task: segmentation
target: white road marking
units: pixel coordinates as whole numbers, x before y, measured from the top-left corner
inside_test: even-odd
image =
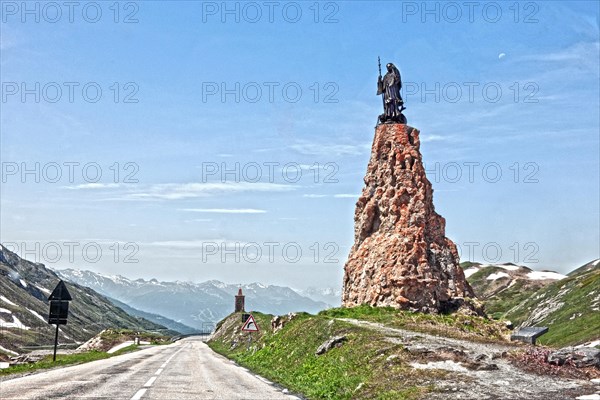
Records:
[[[151,387],[157,378],[157,375],[160,375],[163,371],[163,370],[170,361],[181,351],[186,347],[183,347],[169,357],[161,366],[155,373],[155,376],[151,377],[144,385],[144,388],[140,389],[131,399],[132,400],[140,400],[146,392],[148,387]]]
[[[148,389],[141,389],[130,399],[133,400],[140,400],[147,390]]]
[[[152,386],[152,385],[157,378],[158,377],[154,376],[150,378],[144,385],[144,387],[148,387]]]

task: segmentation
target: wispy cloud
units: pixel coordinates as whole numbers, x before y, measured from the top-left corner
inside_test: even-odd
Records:
[[[303,196],[301,197],[310,198],[357,198],[360,196],[357,194],[341,193],[339,194],[335,194],[331,195],[325,194],[303,194]]]
[[[259,214],[266,213],[267,210],[246,208],[244,209],[216,208],[187,208],[185,209],[180,209],[180,211],[192,212],[201,213],[207,213],[228,214]]]
[[[143,246],[156,247],[166,248],[189,249],[200,249],[205,248],[208,246],[212,247],[217,246],[221,247],[242,246],[246,244],[246,242],[235,241],[227,240],[220,238],[218,239],[192,240],[180,240],[162,241],[158,241],[142,243]]]
[[[575,66],[579,69],[588,69],[597,74],[599,60],[600,48],[600,44],[599,40],[594,42],[579,42],[565,48],[552,52],[527,55],[520,58],[520,60],[529,61],[567,64]]]
[[[97,189],[111,189],[120,187],[121,185],[117,183],[84,183],[86,184],[82,184],[70,186],[63,186],[63,188],[71,190],[83,190],[92,189],[90,190]]]
[[[370,143],[367,142],[359,144],[333,144],[319,143],[304,141],[300,141],[300,142],[290,145],[290,148],[302,154],[309,155],[328,156],[332,156],[336,157],[352,155],[361,155],[370,150]]]
[[[202,197],[207,197],[222,194],[242,193],[253,192],[281,192],[292,191],[297,188],[291,184],[282,184],[262,182],[207,182],[205,183],[175,183],[157,184],[132,190],[129,188],[121,194],[121,197],[113,198],[115,200],[173,200],[190,199]],[[89,189],[91,187],[81,187]]]

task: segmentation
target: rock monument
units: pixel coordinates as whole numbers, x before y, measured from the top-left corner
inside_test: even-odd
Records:
[[[345,266],[342,300],[343,306],[350,307],[365,304],[436,313],[462,310],[468,313],[483,314],[483,310],[459,265],[459,258],[455,244],[445,236],[445,219],[434,210],[432,186],[426,176],[420,151],[419,130],[380,116],[376,129],[369,162],[364,180],[365,186],[356,204],[355,217],[355,241]],[[384,116],[393,111],[386,107],[384,98]]]

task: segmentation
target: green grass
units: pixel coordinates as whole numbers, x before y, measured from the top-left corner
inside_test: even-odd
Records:
[[[281,331],[273,334],[270,328],[271,315],[252,313],[261,329],[259,333],[240,333],[241,314],[232,314],[219,324],[219,329],[209,344],[212,349],[259,374],[311,399],[397,399],[416,400],[435,390],[435,382],[445,377],[448,372],[437,370],[414,370],[409,364],[416,356],[403,350],[403,346],[389,341],[384,335],[373,329],[354,325],[338,318],[352,318],[380,322],[393,326],[420,325],[423,331],[435,332],[435,325],[444,324],[443,330],[450,326],[466,335],[479,336],[481,327],[488,323],[472,317],[460,316],[435,316],[401,312],[391,308],[377,308],[363,306],[350,309],[331,309],[312,316],[303,312],[287,323]],[[340,347],[335,347],[323,355],[315,355],[316,349],[330,337],[344,335],[348,338]]]
[[[336,308],[323,311],[318,314],[334,318],[352,318],[381,323],[391,327],[407,329],[427,333],[483,342],[505,342],[508,333],[503,325],[489,319],[458,314],[429,314],[406,311],[400,311],[390,307],[372,307],[363,305],[358,307],[348,308]]]
[[[73,354],[57,354],[56,361],[52,361],[53,355],[48,355],[46,356],[38,362],[27,364],[15,365],[5,369],[0,369],[0,376],[8,375],[18,373],[24,373],[31,372],[43,369],[47,369],[62,366],[75,365],[112,357],[137,350],[139,346],[135,345],[131,345],[109,355],[107,352],[95,351]]]

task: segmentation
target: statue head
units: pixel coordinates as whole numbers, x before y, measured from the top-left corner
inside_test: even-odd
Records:
[[[391,72],[393,70],[394,66],[392,63],[390,63],[386,64],[386,66],[387,70]]]

